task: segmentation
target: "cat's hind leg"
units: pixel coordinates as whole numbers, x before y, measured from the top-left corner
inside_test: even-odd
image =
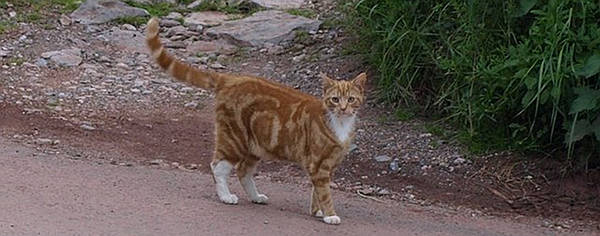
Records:
[[[317,196],[317,194],[314,187],[313,186],[311,193],[312,191],[310,210],[310,214],[316,217],[324,217],[324,214],[319,204],[319,200]]]
[[[266,204],[268,199],[267,196],[258,192],[253,176],[255,172],[257,164],[257,161],[248,159],[240,162],[237,167],[237,174],[240,182],[245,191],[253,203],[262,204]]]
[[[238,204],[238,197],[235,195],[230,193],[227,181],[232,169],[233,169],[233,165],[229,161],[221,159],[214,159],[211,163],[211,167],[216,186],[217,195],[222,202],[228,204]]]

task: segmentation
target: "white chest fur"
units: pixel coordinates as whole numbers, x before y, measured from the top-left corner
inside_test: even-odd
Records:
[[[331,113],[328,113],[329,122],[329,126],[338,139],[340,141],[343,143],[347,141],[350,137],[350,136],[354,129],[356,119],[356,115],[345,117],[339,117]]]

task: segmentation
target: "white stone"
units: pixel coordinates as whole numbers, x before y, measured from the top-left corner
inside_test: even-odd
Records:
[[[224,13],[215,11],[205,11],[201,12],[196,12],[192,13],[185,18],[184,19],[184,25],[189,26],[193,26],[200,25],[209,27],[212,26],[216,26],[221,24],[231,18],[230,17],[230,16]]]
[[[149,14],[146,10],[129,6],[125,3],[117,0],[86,0],[70,15],[72,19],[82,24],[102,24],[123,17],[144,16],[148,16]]]
[[[291,41],[295,36],[295,30],[303,30],[308,31],[313,30],[317,30],[322,22],[316,20],[308,19],[304,17],[292,15],[282,11],[274,10],[268,10],[255,13],[251,16],[243,19],[232,21],[228,21],[219,26],[210,28],[205,31],[210,35],[232,39],[234,42],[243,46],[257,46],[262,47],[266,42],[275,45],[285,41]]]

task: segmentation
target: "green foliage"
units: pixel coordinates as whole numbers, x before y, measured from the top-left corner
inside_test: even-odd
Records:
[[[31,0],[27,1],[15,0],[5,0],[0,2],[0,12],[5,11],[10,3],[17,14],[16,18],[10,18],[6,20],[0,21],[0,33],[3,33],[15,27],[17,22],[43,24],[47,24],[51,18],[49,13],[60,13],[67,14],[73,11],[81,4],[81,0]]]
[[[229,5],[227,1],[221,0],[208,0],[204,1],[198,6],[192,9],[179,8],[177,5],[168,3],[166,2],[154,4],[147,4],[139,3],[129,0],[124,1],[129,5],[135,7],[141,8],[146,10],[153,16],[163,16],[167,15],[171,12],[178,12],[182,13],[186,12],[209,11],[218,11],[230,14],[237,14],[248,15],[260,10],[262,9],[256,7],[256,6],[243,3],[236,5]],[[191,0],[179,0],[178,3],[182,5],[187,5],[195,1]]]
[[[255,5],[245,2],[235,5],[230,5],[227,1],[223,0],[208,0],[203,2],[198,6],[191,10],[194,11],[218,11],[230,14],[236,14],[249,15],[261,10],[263,10]]]
[[[317,14],[316,13],[314,10],[310,9],[291,9],[287,10],[287,12],[292,15],[295,15],[305,17],[311,19],[315,18]]]
[[[507,1],[443,0],[363,0],[347,4],[350,28],[360,38],[351,50],[361,53],[380,72],[377,82],[380,99],[389,103],[419,104],[430,113],[438,113],[461,128],[457,138],[465,142],[477,152],[502,149],[545,152],[558,149],[557,156],[561,154],[560,147],[567,151],[564,159],[600,164],[600,110],[600,28],[597,21],[600,17],[600,8],[594,0],[511,0]]]
[[[394,113],[395,116],[397,120],[404,121],[410,120],[415,117],[415,113],[409,109],[403,108],[398,108]]]
[[[128,17],[123,17],[115,20],[113,21],[119,24],[129,24],[137,27],[141,26],[145,24],[149,21],[150,17],[146,16],[132,16]]]
[[[131,6],[144,9],[151,15],[154,16],[165,16],[172,12],[176,10],[176,6],[167,2],[163,2],[155,4],[145,4],[136,2],[134,1],[128,0],[124,2]]]
[[[15,27],[15,24],[8,21],[0,21],[0,34],[2,34],[9,31]]]

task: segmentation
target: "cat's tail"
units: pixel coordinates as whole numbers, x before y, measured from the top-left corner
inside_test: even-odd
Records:
[[[223,77],[220,73],[198,69],[176,59],[168,53],[162,44],[159,38],[159,20],[154,17],[148,21],[146,32],[146,43],[150,50],[153,57],[161,68],[165,70],[176,79],[204,89],[214,89]]]

